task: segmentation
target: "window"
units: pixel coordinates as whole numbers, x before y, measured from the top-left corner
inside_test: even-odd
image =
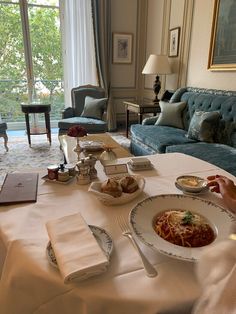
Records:
[[[61,48],[61,41],[59,11],[59,0],[34,0],[0,1],[0,32],[1,36],[0,57],[0,111],[3,119],[7,122],[15,122],[24,121],[24,117],[21,111],[20,103],[36,99],[45,100],[50,102],[52,107],[51,118],[56,120],[61,117],[60,113],[62,108],[64,108],[64,95],[62,83],[63,72]]]

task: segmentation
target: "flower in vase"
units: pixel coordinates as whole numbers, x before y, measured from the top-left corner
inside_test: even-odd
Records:
[[[85,128],[81,126],[77,125],[77,126],[70,127],[68,130],[67,135],[73,137],[83,137],[87,135],[87,132]]]

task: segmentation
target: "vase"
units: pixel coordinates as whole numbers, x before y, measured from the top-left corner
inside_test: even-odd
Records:
[[[76,137],[76,145],[73,150],[74,150],[75,153],[77,153],[78,161],[80,160],[80,155],[83,150],[80,145],[79,138],[80,137]]]

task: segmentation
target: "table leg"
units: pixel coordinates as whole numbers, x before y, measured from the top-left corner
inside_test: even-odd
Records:
[[[138,115],[139,120],[139,124],[142,124],[142,114],[140,112]]]
[[[26,125],[27,134],[29,146],[31,146],[30,130],[29,115],[28,113],[27,113],[25,113],[25,117]]]
[[[126,136],[128,139],[128,135],[129,123],[129,111],[130,110],[126,109]]]
[[[47,137],[49,141],[49,142],[51,146],[51,132],[50,121],[50,117],[49,113],[45,113],[45,121],[46,127]]]

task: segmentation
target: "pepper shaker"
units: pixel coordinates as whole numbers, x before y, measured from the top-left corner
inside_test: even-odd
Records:
[[[87,163],[83,157],[76,165],[78,169],[78,174],[76,176],[77,180],[77,184],[82,185],[90,183],[91,181],[89,171],[90,173],[90,167],[88,163],[88,161]]]
[[[88,157],[85,158],[85,162],[86,160],[90,168],[90,171],[89,172],[91,180],[96,179],[97,177],[97,171],[95,167],[95,166],[97,159],[96,157],[91,154],[89,154]]]

